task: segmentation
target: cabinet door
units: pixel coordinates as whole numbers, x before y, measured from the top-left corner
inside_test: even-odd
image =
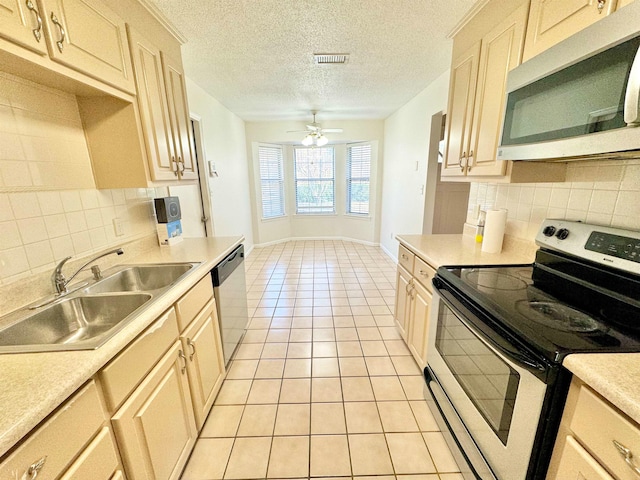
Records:
[[[82,480],[86,479],[99,480],[109,480],[118,469],[121,468],[116,447],[112,438],[112,435],[108,427],[103,428],[59,480]]]
[[[0,23],[2,27],[0,31],[1,36],[43,55],[47,55],[47,48],[42,25],[43,23],[43,12],[40,11],[40,7],[35,0],[0,0]]]
[[[477,82],[478,66],[480,51],[480,41],[468,50],[459,56],[452,63],[447,120],[445,143],[446,151],[440,176],[461,176],[465,175],[466,158],[468,154],[468,147],[474,104],[474,96]]]
[[[45,24],[48,41],[49,55],[55,61],[130,93],[135,93],[134,81],[124,21],[98,0],[39,0],[43,8],[42,16],[47,20]]]
[[[212,300],[181,336],[183,347],[188,359],[188,372],[190,389],[194,410],[197,429],[201,429],[222,383],[224,371],[224,362],[219,327],[215,305],[215,301]]]
[[[630,4],[631,3],[636,0],[618,0],[616,8],[616,10],[618,10],[623,7]]]
[[[412,293],[411,307],[409,324],[408,347],[421,370],[426,364],[426,357],[428,324],[432,295],[421,285],[414,281]]]
[[[397,269],[396,282],[395,315],[396,323],[400,331],[402,338],[407,342],[407,329],[408,325],[407,323],[410,310],[410,299],[409,292],[412,275],[399,265]]]
[[[171,127],[160,52],[158,48],[135,31],[129,27],[129,36],[134,68],[137,91],[137,96],[150,173],[153,181],[177,180],[177,167],[171,131]]]
[[[481,41],[480,62],[475,98],[467,174],[471,176],[486,176],[505,175],[506,161],[497,161],[497,149],[499,144],[504,107],[507,76],[508,72],[520,64],[527,13],[526,3],[488,33]]]
[[[181,65],[163,54],[162,57],[167,94],[174,145],[179,169],[179,177],[186,180],[193,179],[198,179],[198,174],[193,145],[193,135],[187,101],[185,76]]]
[[[180,342],[176,341],[172,347],[125,403],[112,419],[127,476],[131,480],[161,480],[178,479],[195,443],[197,434],[186,372],[186,359],[183,354]]]
[[[565,439],[565,444],[562,456],[558,467],[558,471],[555,477],[556,480],[573,479],[600,480],[615,480],[607,472],[573,437],[569,435]]]
[[[615,8],[617,0],[532,0],[530,10],[523,56],[523,61],[527,60],[610,14]]]

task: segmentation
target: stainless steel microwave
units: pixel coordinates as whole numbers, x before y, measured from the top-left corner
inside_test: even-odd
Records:
[[[517,67],[508,74],[504,118],[497,158],[501,160],[539,160],[585,158],[624,158],[640,155],[640,2],[634,2],[581,31]]]

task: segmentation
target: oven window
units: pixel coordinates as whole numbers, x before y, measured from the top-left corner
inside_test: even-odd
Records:
[[[447,306],[441,303],[436,334],[436,348],[459,384],[504,445],[507,443],[520,376],[515,371],[490,349],[468,328],[458,318]]]

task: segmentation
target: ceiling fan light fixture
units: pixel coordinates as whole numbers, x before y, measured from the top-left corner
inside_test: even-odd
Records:
[[[312,135],[311,134],[307,134],[303,139],[301,143],[305,146],[310,146],[314,143],[314,139]]]
[[[329,140],[325,136],[321,134],[316,139],[316,145],[319,147],[321,147],[327,144]]]

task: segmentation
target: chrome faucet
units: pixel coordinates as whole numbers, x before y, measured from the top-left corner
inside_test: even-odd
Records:
[[[57,295],[60,296],[65,295],[69,293],[67,286],[76,276],[90,264],[99,259],[110,254],[122,255],[124,252],[120,247],[103,253],[93,258],[84,264],[74,273],[67,279],[62,272],[62,268],[65,263],[73,257],[69,256],[62,260],[55,268],[52,274],[51,279]],[[101,274],[99,266],[95,265],[91,268],[96,280],[101,279]]]

